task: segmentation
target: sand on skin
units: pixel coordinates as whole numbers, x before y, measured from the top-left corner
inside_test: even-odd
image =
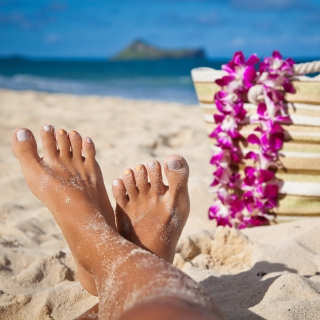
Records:
[[[223,228],[215,228],[215,224],[207,220],[207,209],[211,202],[211,195],[207,193],[207,187],[210,182],[212,169],[208,163],[209,155],[205,129],[200,108],[193,106],[186,107],[178,104],[146,101],[137,101],[108,97],[84,97],[68,95],[0,90],[0,153],[0,304],[0,319],[72,319],[96,303],[97,299],[87,294],[76,280],[74,263],[60,230],[48,210],[32,195],[24,181],[19,164],[12,154],[10,144],[12,131],[19,126],[28,126],[40,141],[39,128],[46,123],[68,130],[75,129],[94,140],[97,150],[97,158],[101,166],[109,195],[113,179],[121,175],[123,169],[154,158],[163,161],[169,154],[178,153],[185,157],[190,165],[190,184],[191,214],[177,249],[175,265],[206,287],[222,307],[229,319],[320,319],[320,219],[304,219],[269,227],[256,228],[240,232]]]

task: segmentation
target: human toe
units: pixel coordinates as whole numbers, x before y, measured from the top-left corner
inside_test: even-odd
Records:
[[[114,197],[118,205],[122,208],[124,208],[127,204],[129,200],[127,195],[125,186],[122,180],[123,179],[117,179],[113,181],[112,188]]]
[[[140,164],[135,167],[134,174],[136,182],[137,187],[139,191],[140,192],[138,193],[145,194],[149,191],[150,187],[150,185],[148,181],[148,175],[147,170],[145,166],[141,164]]]
[[[96,152],[94,143],[93,141],[90,137],[86,137],[82,142],[82,147],[86,160],[86,161],[93,162],[95,159]]]
[[[50,125],[44,125],[41,130],[41,136],[44,152],[44,157],[54,158],[58,156],[57,144],[56,142],[54,128]]]
[[[71,158],[71,154],[70,149],[71,147],[69,139],[67,135],[67,132],[63,129],[59,129],[57,133],[56,134],[56,139],[59,149],[61,158]]]
[[[175,154],[170,156],[166,159],[164,169],[166,176],[168,180],[169,188],[169,190],[173,188],[177,189],[183,187],[187,187],[188,178],[189,174],[189,167],[186,161],[183,157],[180,156]]]
[[[138,195],[138,188],[137,188],[135,179],[133,171],[131,169],[127,169],[123,172],[122,179],[124,184],[128,195],[130,200],[135,199]]]
[[[82,140],[81,136],[77,131],[73,130],[71,131],[70,131],[68,135],[71,147],[73,160],[74,159],[79,160],[82,160]]]
[[[40,158],[37,151],[37,147],[35,139],[32,133],[29,129],[24,128],[20,128],[15,131],[12,138],[12,149],[14,154],[20,162],[22,166],[23,165],[28,163],[31,164],[35,162],[39,162]]]
[[[159,162],[155,160],[152,160],[147,163],[148,173],[150,181],[151,186],[151,190],[156,193],[162,195],[164,192],[165,188],[163,183],[161,170],[161,166]]]

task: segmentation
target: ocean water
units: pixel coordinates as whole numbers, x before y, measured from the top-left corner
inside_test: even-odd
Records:
[[[86,60],[38,60],[13,57],[11,58],[0,58],[0,88],[4,88],[16,90],[33,90],[47,92],[53,92],[83,95],[118,96],[128,98],[180,102],[186,104],[196,104],[197,100],[190,73],[191,69],[199,67],[208,67],[219,69],[227,60],[186,59],[176,60],[141,61],[130,61]],[[303,59],[298,62],[307,61],[309,59]]]
[[[197,102],[190,74],[192,68],[207,66],[214,68],[220,68],[225,61],[208,61],[204,59],[193,59],[146,61],[119,61],[97,60],[36,60],[17,58],[0,59],[0,87],[15,90],[34,90],[48,92],[68,93],[82,95],[118,96],[128,98],[179,102],[187,104],[193,104]]]

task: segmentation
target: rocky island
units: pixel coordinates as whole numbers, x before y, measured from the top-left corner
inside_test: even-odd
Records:
[[[150,60],[173,59],[186,59],[201,58],[205,58],[205,54],[203,49],[188,49],[170,50],[166,50],[155,47],[142,40],[136,40],[126,48],[122,51],[110,59],[115,61],[122,60]]]

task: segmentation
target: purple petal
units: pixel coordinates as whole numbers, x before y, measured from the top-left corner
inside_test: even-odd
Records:
[[[261,145],[264,147],[269,145],[269,142],[268,137],[266,133],[262,134],[260,139],[261,141]]]
[[[260,141],[258,137],[254,134],[250,134],[247,139],[248,142],[252,144],[256,144],[260,145]]]
[[[231,138],[228,136],[224,137],[221,137],[217,138],[217,144],[219,147],[226,148],[228,149],[232,147],[233,143]]]
[[[276,134],[272,134],[270,138],[270,146],[274,149],[278,150],[281,149],[284,141],[284,134],[282,133],[274,133]]]
[[[244,106],[238,106],[238,104],[236,110],[235,108],[237,118],[241,121],[245,118],[247,111],[242,107]]]
[[[246,65],[250,66],[254,66],[257,62],[259,62],[260,59],[258,58],[257,54],[252,54],[254,55],[251,55],[248,59],[246,63]]]
[[[241,157],[242,159],[241,155],[240,155],[236,153],[231,153],[231,159],[233,163],[240,163],[241,161]]]
[[[229,93],[225,91],[221,90],[219,91],[215,94],[215,99],[221,99],[226,97]]]
[[[216,100],[214,101],[216,105],[216,106],[219,111],[219,112],[224,113],[225,113],[225,103],[221,102],[221,100]]]
[[[262,73],[266,71],[269,67],[270,64],[265,62],[261,62],[259,68],[259,72]]]
[[[254,176],[254,175],[256,171],[256,169],[254,167],[248,166],[246,167],[245,167],[244,171],[246,175],[246,176],[250,177],[248,176]]]
[[[292,119],[288,116],[277,116],[276,119],[277,122],[285,124],[292,124]]]
[[[245,205],[245,206],[249,212],[252,212],[254,209],[255,205],[253,196],[244,196],[243,198],[245,199],[243,200]]]
[[[279,205],[278,204],[277,198],[275,198],[269,197],[267,202],[265,203],[264,208],[270,210],[275,208]]]
[[[214,179],[210,185],[212,187],[216,186],[217,185],[221,183],[216,179]]]
[[[284,100],[284,95],[282,91],[278,90],[277,90],[274,92],[278,101],[280,101]]]
[[[272,55],[274,58],[282,59],[282,54],[281,56],[280,52],[275,50]]]
[[[219,163],[222,158],[223,154],[222,152],[220,153],[218,153],[218,154],[211,157],[210,163],[212,164],[216,164],[218,161]]]
[[[249,225],[254,226],[259,226],[268,224],[268,219],[265,218],[261,216],[254,216],[256,217],[251,217],[249,221],[248,220],[249,224]]]
[[[216,138],[216,136],[217,136],[215,131],[214,131],[208,136],[211,138]]]
[[[257,169],[251,166],[246,166],[244,170],[245,174],[248,175],[253,175],[257,170]]]
[[[240,174],[232,173],[231,177],[230,178],[229,187],[233,189],[236,188],[240,188],[241,181],[240,180]]]
[[[228,85],[232,80],[233,82],[234,78],[233,76],[225,76],[221,79],[217,79],[215,82],[217,84],[222,87]]]
[[[240,65],[244,65],[245,63],[245,58],[242,52],[240,51],[236,52],[235,52],[232,60],[235,64]]]
[[[256,199],[256,208],[260,210],[261,209],[262,209],[264,204],[258,199]]]
[[[267,109],[266,104],[262,102],[260,102],[257,109],[257,113],[261,116],[263,116],[265,113]]]
[[[214,176],[217,178],[219,178],[224,174],[225,170],[225,168],[223,168],[219,166],[218,166],[215,172],[214,171]]]
[[[279,188],[278,185],[272,184],[266,186],[264,192],[266,196],[271,197],[277,197],[278,195]]]
[[[286,60],[291,67],[294,67],[292,66],[296,63],[295,62],[292,58],[287,58]]]
[[[248,198],[253,197],[253,192],[251,191],[247,191],[243,194],[243,198]]]
[[[270,132],[271,133],[279,133],[277,132],[282,133],[284,133],[284,130],[282,126],[276,123],[277,124],[273,124],[272,127],[272,128]]]
[[[251,159],[255,161],[257,161],[259,159],[257,154],[255,152],[251,151],[249,152],[245,155],[245,159]]]
[[[274,172],[273,172],[269,170],[264,170],[262,169],[261,168],[260,173],[259,183],[263,183],[270,180],[274,178],[275,175]]]
[[[222,71],[223,70],[230,74],[233,74],[235,70],[234,71],[234,66],[232,62],[230,62],[227,64],[222,65],[221,69],[222,67]]]
[[[218,217],[216,218],[217,224],[217,226],[224,226],[222,227],[227,226],[232,227],[232,223],[230,222],[229,218],[222,217]]]
[[[248,82],[252,83],[253,81],[256,77],[256,71],[254,67],[250,66],[248,66],[245,70],[244,74],[243,75],[244,80]]]
[[[216,124],[217,122],[217,124],[222,122],[225,118],[225,116],[224,115],[214,114],[214,119]]]
[[[291,93],[295,93],[295,90],[292,84],[290,82],[288,83],[283,84],[283,87],[285,91]]]
[[[221,125],[218,125],[214,130],[209,136],[211,138],[215,138],[219,136],[219,132],[220,133],[222,132]]]
[[[231,208],[234,213],[239,212],[240,212],[244,209],[245,205],[244,205],[243,201],[242,201],[238,199],[236,200],[234,200],[230,205]]]
[[[214,219],[216,216],[216,214],[219,210],[219,208],[216,204],[215,206],[211,206],[209,209],[208,214],[210,220]]]

